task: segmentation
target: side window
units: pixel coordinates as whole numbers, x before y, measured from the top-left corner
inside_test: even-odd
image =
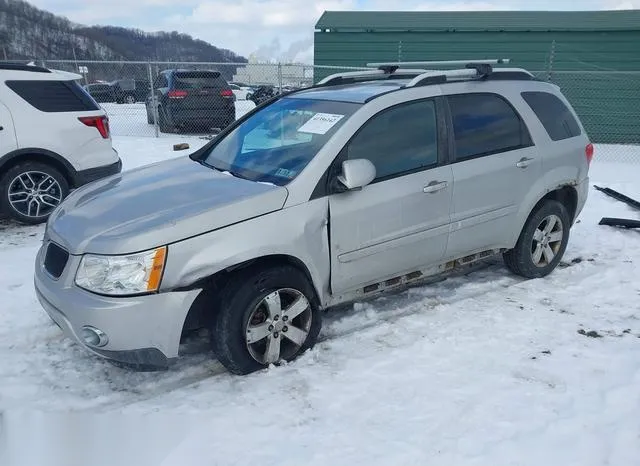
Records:
[[[580,135],[581,131],[578,123],[569,109],[557,96],[547,92],[524,92],[520,94],[537,116],[552,140],[556,141],[573,137]]]
[[[80,86],[76,81],[28,81],[6,81],[6,85],[32,106],[41,111],[46,112],[75,112],[99,110],[99,107],[85,89]]]
[[[375,179],[379,180],[406,172],[436,165],[438,160],[438,135],[435,101],[429,100],[402,104],[386,110],[376,115],[366,123],[347,145],[347,159],[357,159],[364,158],[368,159],[375,165],[377,174]]]
[[[494,94],[461,94],[447,96],[451,112],[455,141],[455,152],[456,160],[461,160],[513,150],[531,145],[531,139],[524,123],[509,103],[501,97]]]

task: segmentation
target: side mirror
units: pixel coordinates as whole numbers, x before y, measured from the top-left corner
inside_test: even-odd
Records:
[[[338,182],[348,190],[355,190],[360,189],[372,182],[376,176],[376,169],[372,162],[367,159],[355,159],[351,160],[347,160],[342,163],[342,174],[337,177]]]

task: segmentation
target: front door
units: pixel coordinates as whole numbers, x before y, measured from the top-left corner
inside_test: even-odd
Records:
[[[442,163],[442,147],[438,137],[438,122],[435,99],[400,104],[379,113],[366,123],[345,147],[342,157],[348,159],[369,159],[376,167],[376,179],[369,185],[360,190],[330,195],[331,286],[334,294],[355,289],[405,273],[410,273],[426,265],[436,263],[442,259],[446,249],[450,219],[450,205],[453,181],[451,167]]]

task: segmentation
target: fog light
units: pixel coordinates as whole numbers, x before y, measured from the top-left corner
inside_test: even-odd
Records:
[[[97,347],[101,347],[105,346],[108,342],[108,338],[106,334],[100,330],[91,326],[83,326],[82,329],[82,338],[87,345]]]

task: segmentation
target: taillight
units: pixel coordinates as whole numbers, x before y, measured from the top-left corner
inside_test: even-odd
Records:
[[[585,148],[585,153],[587,160],[587,161],[589,165],[592,161],[594,154],[594,147],[592,143],[589,143]]]
[[[230,97],[234,95],[232,90],[228,89],[224,89],[226,90],[221,90],[220,95],[224,97]]]
[[[167,95],[169,98],[176,99],[180,99],[185,98],[188,94],[188,92],[184,90],[170,90]]]
[[[99,132],[103,139],[109,139],[110,135],[109,121],[107,115],[100,115],[102,116],[78,117],[79,121],[89,127],[95,127]]]

